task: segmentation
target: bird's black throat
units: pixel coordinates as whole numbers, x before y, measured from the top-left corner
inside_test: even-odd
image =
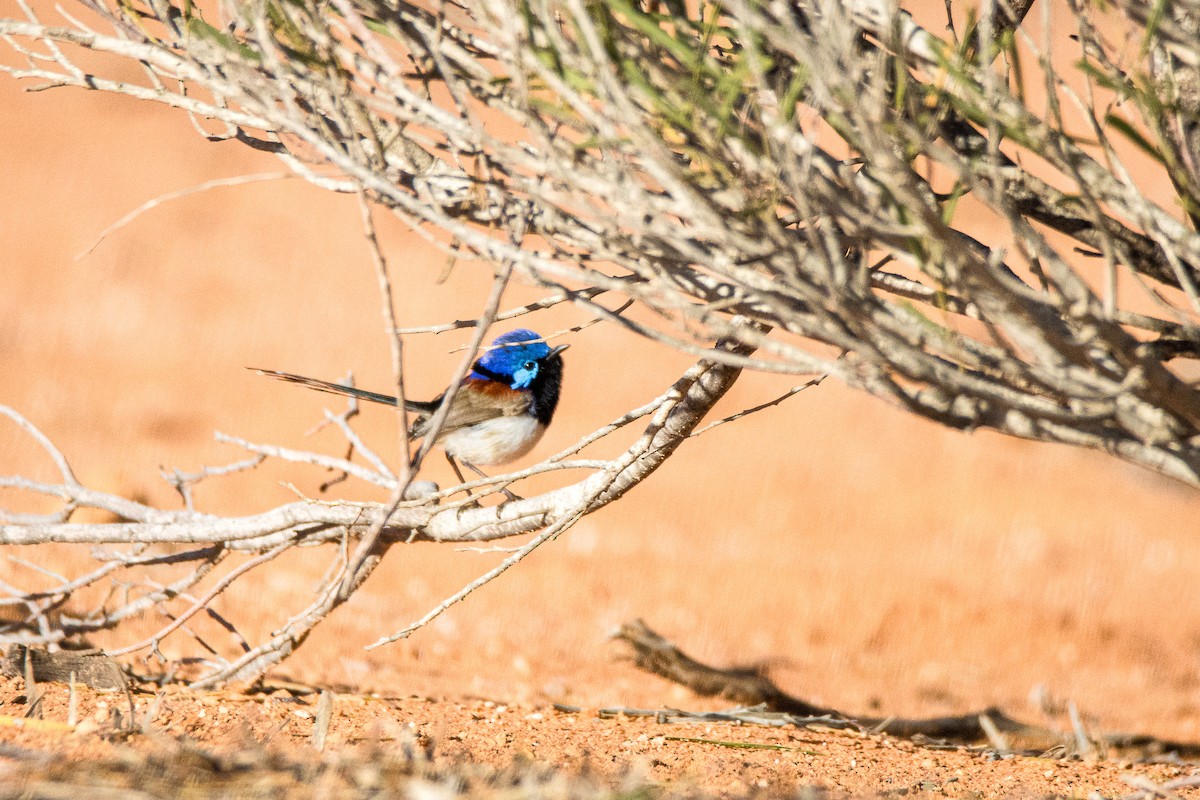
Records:
[[[530,411],[542,425],[549,425],[555,411],[559,398],[562,382],[564,365],[562,358],[557,352],[541,363],[537,375],[530,387],[533,397]]]

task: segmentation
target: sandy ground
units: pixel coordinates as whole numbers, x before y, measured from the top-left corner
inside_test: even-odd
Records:
[[[45,721],[14,726],[7,715],[22,716],[26,700],[18,681],[0,681],[0,711],[7,761],[0,758],[0,783],[23,781],[35,796],[50,772],[61,782],[81,787],[104,781],[98,763],[111,772],[119,765],[142,786],[152,783],[155,771],[138,761],[150,754],[162,755],[186,741],[188,750],[230,760],[205,774],[237,772],[230,765],[257,767],[241,779],[244,793],[268,772],[271,761],[310,762],[339,757],[358,768],[403,754],[420,759],[426,769],[468,775],[481,768],[494,777],[517,764],[522,771],[549,768],[605,786],[666,786],[706,796],[742,797],[755,792],[791,796],[802,786],[840,796],[907,795],[983,798],[1017,796],[1090,798],[1127,796],[1140,786],[1162,786],[1193,776],[1193,765],[1003,756],[961,748],[933,749],[875,733],[814,728],[772,728],[705,723],[663,725],[653,719],[603,715],[593,708],[564,713],[546,705],[375,694],[334,694],[331,719],[323,744],[314,740],[318,703],[316,696],[297,697],[283,690],[250,696],[233,693],[196,694],[176,689],[137,698],[79,690],[75,731],[60,730],[68,712],[68,688],[42,686]],[[132,703],[134,716],[150,732],[121,736],[114,718]],[[44,764],[29,755],[50,750],[82,765],[77,772]],[[182,771],[185,761],[176,753],[170,769]],[[304,791],[293,778],[292,791]]]
[[[639,616],[697,656],[717,664],[766,664],[782,686],[819,704],[876,715],[945,714],[996,705],[1031,720],[1074,703],[1092,731],[1141,731],[1181,740],[1200,740],[1200,550],[1195,493],[1099,454],[945,431],[828,382],[776,408],[698,438],[624,501],[595,515],[411,639],[367,653],[361,647],[411,621],[504,556],[426,545],[398,548],[350,604],[322,626],[276,676],[376,693],[387,700],[341,695],[334,748],[381,719],[429,730],[441,757],[502,761],[522,753],[568,764],[644,765],[653,780],[688,778],[709,786],[812,783],[858,791],[934,784],[947,794],[1122,794],[1121,767],[935,753],[877,737],[821,732],[706,728],[696,736],[774,742],[801,750],[732,751],[667,740],[653,722],[598,720],[599,706],[719,708],[629,666],[605,637],[616,625]],[[355,201],[287,180],[224,188],[162,204],[76,260],[104,228],[146,200],[218,177],[281,171],[279,165],[234,143],[205,143],[183,118],[145,105],[68,90],[25,95],[0,79],[0,401],[21,411],[61,447],[85,484],[178,508],[178,498],[157,471],[236,461],[242,453],[213,441],[213,431],[338,454],[343,446],[328,431],[306,438],[327,398],[258,377],[242,368],[259,365],[334,379],[353,368],[362,386],[387,388],[389,355]],[[547,439],[523,464],[534,462],[657,393],[686,367],[687,360],[618,332],[593,327],[571,337],[563,404]],[[463,262],[441,283],[446,258],[421,237],[383,220],[383,242],[397,272],[401,325],[423,325],[479,313],[487,266]],[[303,603],[329,557],[327,552],[261,572],[221,597],[216,607],[250,635],[276,627]],[[225,514],[257,512],[294,498],[283,480],[313,494],[324,475],[282,468],[201,486],[200,507]],[[215,697],[186,702],[225,709],[205,717],[169,714],[169,730],[236,747],[235,719],[282,721],[291,710]],[[409,337],[409,387],[417,397],[440,391],[465,335]],[[53,477],[49,462],[14,425],[0,423],[0,472]],[[749,375],[725,400],[725,412],[766,400],[788,386],[786,381]],[[385,453],[395,440],[394,420],[379,408],[362,415],[360,432]],[[538,330],[556,330],[586,319],[572,309],[556,309],[529,321]],[[31,746],[79,747],[72,737],[4,731]],[[83,557],[10,551],[6,555],[49,559],[56,570],[82,570]],[[379,491],[352,482],[333,489],[332,497],[378,499]],[[572,717],[552,712],[555,701],[590,709]],[[37,505],[8,491],[0,499],[18,509]],[[541,296],[517,286],[506,306]],[[300,717],[281,736],[305,736]],[[29,575],[10,563],[7,580]]]

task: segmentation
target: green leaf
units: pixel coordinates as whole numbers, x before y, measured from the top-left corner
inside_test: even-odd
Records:
[[[261,54],[229,34],[218,29],[196,16],[192,16],[187,21],[187,28],[190,34],[204,40],[209,41],[230,52],[236,52],[243,58],[250,61],[261,62],[262,58]]]
[[[1158,0],[1150,11],[1146,23],[1145,32],[1141,47],[1141,54],[1143,58],[1148,54],[1167,8],[1170,4],[1170,0]]]
[[[942,209],[941,217],[944,224],[949,225],[951,224],[959,199],[963,196],[968,193],[969,189],[965,182],[957,181]]]
[[[1167,166],[1167,161],[1157,147],[1127,121],[1115,113],[1110,112],[1105,117],[1105,123],[1120,132],[1136,146],[1161,164]]]
[[[1076,67],[1097,82],[1097,84],[1118,94],[1121,99],[1128,99],[1134,92],[1133,87],[1125,80],[1116,78],[1109,73],[1102,70],[1086,58],[1076,62]]]

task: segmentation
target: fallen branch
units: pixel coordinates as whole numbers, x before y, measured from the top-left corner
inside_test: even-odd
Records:
[[[80,655],[66,650],[54,653],[13,645],[0,659],[0,674],[17,677],[23,675],[25,661],[28,656],[35,682],[71,683],[72,677],[81,684],[100,689],[123,689],[127,685],[121,665],[104,655]]]
[[[731,719],[756,724],[835,724],[929,742],[962,744],[1034,755],[1070,756],[1076,753],[1075,735],[1018,721],[994,707],[962,715],[927,718],[908,718],[853,715],[816,705],[784,692],[760,668],[715,668],[694,659],[638,619],[623,625],[612,636],[633,648],[633,663],[639,668],[679,684],[705,697],[718,697],[756,708],[742,708],[722,713]],[[1175,742],[1147,735],[1118,733],[1091,736],[1092,743],[1113,757],[1146,759],[1172,754],[1180,758],[1200,758],[1200,743]],[[623,710],[619,713],[660,717],[660,721],[677,721],[698,717],[678,711],[660,712]],[[995,747],[998,737],[1007,743],[1005,747]]]

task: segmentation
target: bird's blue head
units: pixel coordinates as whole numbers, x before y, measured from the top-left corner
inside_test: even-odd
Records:
[[[498,336],[476,363],[475,377],[504,380],[514,389],[527,389],[537,377],[546,360],[566,347],[564,346],[553,348],[547,345],[540,335],[528,329],[517,329]]]

